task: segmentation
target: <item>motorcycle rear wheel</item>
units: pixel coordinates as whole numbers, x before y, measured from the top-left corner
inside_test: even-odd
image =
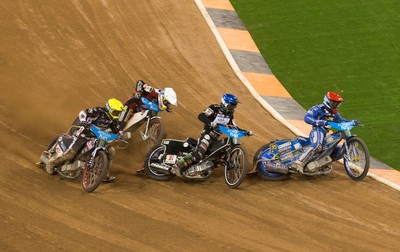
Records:
[[[258,149],[255,154],[253,158],[253,167],[255,167],[257,174],[258,177],[264,180],[271,181],[281,181],[289,179],[291,174],[281,174],[269,172],[261,167],[261,163],[257,163],[257,162],[262,156],[262,155],[266,149],[270,148],[270,143],[266,144],[265,144]]]
[[[82,187],[84,191],[88,192],[92,192],[101,184],[102,180],[106,177],[107,173],[108,165],[108,158],[107,154],[103,151],[99,150],[94,158],[93,162],[94,162],[91,168],[88,167],[88,164],[86,164],[83,174],[82,179]]]
[[[144,163],[144,171],[147,176],[148,177],[154,180],[162,181],[166,181],[170,180],[175,176],[172,174],[168,174],[160,172],[152,168],[151,165],[152,162],[161,162],[163,161],[158,158],[164,153],[164,150],[165,146],[161,145],[157,145],[150,149],[150,150],[146,156]]]
[[[239,186],[245,178],[248,172],[248,157],[246,151],[243,147],[238,145],[239,146],[236,146],[232,149],[230,154],[230,158],[224,168],[224,179],[226,184],[232,189],[239,187]]]
[[[363,179],[367,174],[369,170],[370,163],[370,159],[369,152],[367,146],[363,140],[357,137],[353,137],[347,141],[348,153],[343,153],[343,161],[346,173],[348,174],[348,176],[354,180],[359,181]]]

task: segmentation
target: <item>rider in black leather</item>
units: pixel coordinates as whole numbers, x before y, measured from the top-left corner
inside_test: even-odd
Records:
[[[204,155],[210,146],[216,141],[217,141],[221,133],[218,128],[218,125],[231,126],[237,127],[234,121],[234,112],[239,101],[237,97],[231,94],[224,94],[221,100],[220,105],[216,104],[211,104],[203,111],[197,116],[199,120],[204,123],[204,127],[197,141],[197,145],[195,149],[192,153],[187,154],[185,157],[178,161],[177,165],[174,167],[173,172],[179,175],[186,170],[189,166],[198,162],[204,157]],[[253,135],[253,132],[249,131],[248,130],[247,135]]]
[[[114,133],[118,133],[122,130],[118,120],[119,116],[123,109],[123,104],[119,100],[112,98],[107,101],[105,107],[98,107],[85,109],[80,112],[77,120],[75,120],[73,124],[80,127],[71,133],[72,138],[72,142],[66,151],[62,155],[51,157],[46,166],[46,171],[50,174],[54,174],[54,167],[73,159],[78,151],[85,145],[87,141],[86,136],[89,136],[93,133],[88,129],[92,124],[104,130],[110,129]],[[116,178],[111,176],[107,172],[107,176],[104,180],[108,182],[113,180]],[[111,147],[109,151],[112,160],[115,153],[114,147]]]

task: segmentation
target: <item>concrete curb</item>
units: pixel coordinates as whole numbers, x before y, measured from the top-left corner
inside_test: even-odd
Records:
[[[307,137],[311,127],[298,117],[299,113],[304,115],[306,111],[295,101],[274,76],[258,50],[254,42],[239,18],[229,0],[194,0],[218,42],[226,58],[236,75],[248,89],[254,97],[272,116],[283,124],[295,134]],[[387,165],[372,158],[371,161],[371,166],[368,176],[393,188],[400,191],[400,173]]]

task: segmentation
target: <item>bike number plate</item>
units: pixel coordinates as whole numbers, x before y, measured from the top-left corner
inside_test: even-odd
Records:
[[[93,139],[89,140],[86,144],[85,149],[84,147],[84,152],[87,152],[92,149],[95,145],[96,139]]]
[[[175,155],[168,154],[166,157],[165,162],[167,164],[175,164],[177,160],[177,156]]]
[[[62,155],[63,153],[63,151],[59,144],[57,144],[56,148],[56,152],[58,155]]]

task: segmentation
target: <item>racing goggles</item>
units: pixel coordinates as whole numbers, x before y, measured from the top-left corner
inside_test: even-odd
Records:
[[[114,118],[118,118],[121,112],[121,111],[116,110],[113,110],[109,111],[110,115]]]
[[[168,107],[169,103],[170,104],[166,98],[164,96],[163,101],[162,103],[164,103],[162,104]]]
[[[341,104],[341,102],[331,101],[330,102],[330,106],[332,109],[339,108],[340,104]]]
[[[232,104],[226,104],[225,106],[226,110],[231,111],[235,110],[236,109],[236,105]]]

